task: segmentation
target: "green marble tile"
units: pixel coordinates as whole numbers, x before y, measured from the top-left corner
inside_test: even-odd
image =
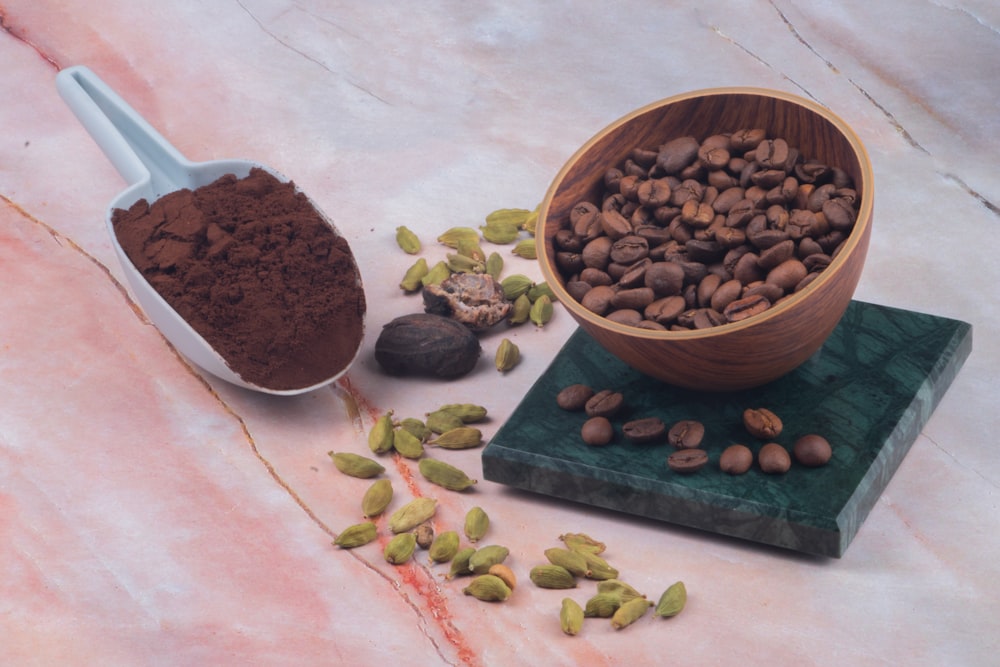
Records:
[[[799,551],[840,558],[971,351],[971,325],[955,320],[854,301],[825,345],[803,365],[785,377],[758,389],[720,394],[700,393],[674,387],[636,372],[605,351],[588,334],[578,329],[483,451],[484,477],[511,487]],[[769,407],[781,417],[786,427],[777,440],[789,449],[796,436],[814,431],[828,437],[835,451],[830,464],[813,470],[795,464],[784,476],[769,476],[754,468],[744,476],[732,477],[719,472],[716,461],[724,447],[741,441],[756,451],[763,443],[749,437],[742,426],[741,413],[747,407]],[[672,473],[665,465],[669,444],[635,445],[621,437],[620,425],[629,419],[656,415],[669,425],[681,419],[696,419],[706,424],[705,448],[709,451],[711,464],[694,475]],[[620,391],[626,396],[627,411],[613,420],[620,434],[615,442],[605,447],[587,447],[578,437],[584,414],[564,412],[555,405],[554,396],[562,387],[577,382]]]

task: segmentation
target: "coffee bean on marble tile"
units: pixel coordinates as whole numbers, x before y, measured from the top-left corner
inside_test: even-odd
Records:
[[[741,475],[747,472],[753,464],[753,453],[748,446],[741,444],[733,444],[726,448],[719,457],[719,465],[722,472],[732,475]]]
[[[681,420],[672,425],[669,430],[667,436],[669,443],[678,449],[689,449],[698,448],[701,444],[703,440],[705,432],[704,424],[696,420]]]
[[[568,411],[583,411],[587,402],[596,393],[591,387],[582,383],[576,383],[565,387],[557,394],[556,399],[557,405],[561,408]]]
[[[663,440],[666,434],[667,430],[666,426],[660,418],[655,416],[637,419],[626,422],[622,427],[622,431],[626,438],[635,443],[644,444]]]
[[[624,397],[622,393],[607,389],[603,389],[595,393],[586,403],[584,408],[587,415],[591,417],[598,416],[610,418],[614,416],[620,411],[624,404]]]
[[[791,458],[787,450],[782,445],[772,442],[764,445],[758,453],[758,463],[762,471],[768,474],[784,474],[790,469],[791,463]]]
[[[581,427],[581,437],[586,444],[593,446],[603,446],[609,444],[614,438],[614,430],[613,426],[608,418],[601,416],[594,416],[587,420]]]
[[[706,451],[701,449],[680,449],[670,454],[667,458],[667,464],[669,468],[675,472],[686,474],[694,473],[703,468],[708,462],[708,455]]]
[[[832,458],[832,449],[830,444],[826,438],[817,434],[809,434],[800,437],[795,442],[793,446],[793,454],[797,462],[808,467],[818,467],[826,464]]]

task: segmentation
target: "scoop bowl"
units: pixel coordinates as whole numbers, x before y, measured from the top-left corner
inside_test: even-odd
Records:
[[[152,202],[174,191],[205,186],[228,174],[244,179],[254,168],[260,168],[285,184],[290,180],[268,166],[251,160],[229,159],[195,162],[188,160],[90,69],[83,66],[75,66],[59,71],[55,86],[63,99],[128,184],[127,188],[111,201],[106,210],[106,225],[126,279],[136,299],[149,319],[180,354],[208,373],[237,386],[267,394],[284,395],[302,394],[332,383],[345,374],[360,350],[360,339],[349,364],[333,375],[309,386],[276,389],[249,382],[233,370],[225,360],[150,284],[129,258],[118,241],[112,223],[115,209],[128,209],[141,199]],[[310,199],[314,208],[337,233],[336,227]],[[362,282],[356,264],[354,268],[359,287]]]

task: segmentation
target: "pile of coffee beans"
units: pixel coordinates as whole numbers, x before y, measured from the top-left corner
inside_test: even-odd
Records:
[[[832,457],[832,448],[828,440],[819,434],[807,434],[796,439],[791,451],[775,441],[783,432],[783,420],[769,408],[746,408],[742,415],[742,424],[749,435],[759,441],[765,441],[755,456],[752,448],[740,443],[731,444],[724,449],[718,459],[719,470],[730,475],[741,475],[749,471],[756,459],[761,471],[767,474],[784,474],[790,470],[793,459],[802,466],[811,468],[825,465]],[[709,453],[703,446],[706,426],[698,420],[682,419],[669,426],[657,416],[645,416],[628,421],[621,425],[622,436],[633,444],[669,444],[675,449],[666,459],[667,468],[677,473],[690,474],[699,471],[709,463]],[[586,384],[579,383],[566,386],[556,394],[556,403],[562,410],[585,413],[587,418],[581,426],[580,436],[587,446],[607,446],[615,440],[616,432],[612,419],[619,415],[625,406],[625,395],[612,389],[595,390]]]
[[[743,129],[698,140],[690,136],[673,139],[654,149],[634,148],[623,165],[610,166],[604,177],[604,192],[599,201],[579,201],[554,237],[555,262],[570,295],[590,311],[621,324],[656,330],[698,329],[740,321],[757,314],[804,288],[830,264],[856,223],[858,194],[850,177],[843,169],[806,158],[783,138],[768,138],[763,129]]]

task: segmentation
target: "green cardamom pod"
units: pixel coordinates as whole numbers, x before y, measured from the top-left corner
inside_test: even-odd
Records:
[[[363,515],[367,518],[372,518],[380,515],[386,510],[392,499],[394,493],[390,479],[383,478],[372,483],[366,491],[362,499],[362,507]]]
[[[533,583],[540,588],[553,589],[563,589],[574,588],[578,585],[576,579],[571,572],[562,566],[550,564],[534,566],[529,573],[529,577]]]
[[[464,425],[464,421],[460,417],[449,411],[439,410],[426,414],[426,425],[429,430],[436,434],[441,434]]]
[[[479,234],[477,230],[469,227],[452,227],[441,234],[438,238],[438,242],[450,247],[457,249],[460,241],[464,239],[478,242]]]
[[[482,601],[505,601],[511,596],[511,590],[504,581],[495,575],[487,574],[482,574],[477,576],[463,589],[463,593],[474,597]]]
[[[545,550],[544,554],[551,564],[562,566],[575,576],[580,577],[585,577],[589,575],[590,569],[585,558],[580,554],[567,549],[559,548],[550,548]]]
[[[483,441],[481,431],[475,427],[465,426],[461,426],[449,430],[431,439],[428,444],[448,449],[466,449],[479,446]]]
[[[464,424],[480,422],[485,419],[488,413],[487,408],[476,404],[468,403],[443,404],[438,410],[452,414],[459,418]]]
[[[472,573],[469,563],[471,557],[476,551],[476,547],[465,547],[457,552],[452,559],[449,573],[445,576],[449,581],[457,576],[462,576],[471,575]]]
[[[560,612],[560,623],[562,631],[566,634],[571,636],[575,636],[581,631],[584,619],[584,609],[574,600],[567,597],[562,600]]]
[[[429,482],[453,491],[463,491],[476,484],[477,480],[472,479],[462,470],[446,462],[435,459],[423,458],[418,465],[419,471]]]
[[[645,615],[653,603],[645,598],[636,598],[622,604],[614,614],[611,621],[612,626],[616,629],[621,629],[633,623]]]
[[[485,263],[481,261],[455,253],[446,254],[446,263],[449,269],[453,273],[485,273]]]
[[[508,338],[504,338],[498,347],[495,356],[495,366],[498,371],[502,373],[506,373],[515,367],[520,362],[520,351],[517,345],[512,342]]]
[[[426,259],[421,256],[413,265],[409,267],[400,283],[399,287],[407,292],[413,292],[422,288],[423,284],[422,280],[429,273],[429,268]]]
[[[365,545],[373,541],[377,535],[377,529],[374,523],[370,522],[363,522],[349,527],[340,532],[332,544],[345,549],[349,549]]]
[[[485,263],[487,258],[485,253],[478,243],[478,236],[475,240],[466,238],[460,239],[456,247],[457,253],[471,259],[483,264],[485,270]]]
[[[372,452],[376,454],[383,454],[391,451],[393,444],[393,430],[394,428],[392,416],[394,411],[390,410],[378,418],[368,434],[368,445]]]
[[[608,594],[616,596],[623,602],[628,601],[637,597],[646,597],[628,584],[617,579],[598,580],[597,587],[598,594]]]
[[[485,535],[490,524],[490,520],[486,512],[480,506],[475,506],[468,511],[465,517],[464,524],[464,533],[470,542],[475,543],[482,539]]]
[[[584,533],[567,533],[559,536],[559,539],[564,542],[569,549],[576,551],[586,551],[595,554],[603,553],[607,546],[602,542],[598,541]]]
[[[521,208],[502,208],[494,211],[486,216],[485,221],[487,226],[508,225],[520,226],[531,216],[531,211]]]
[[[526,294],[535,283],[528,276],[521,274],[513,274],[501,280],[501,288],[506,298],[510,301],[515,301],[519,295]]]
[[[415,550],[417,538],[415,534],[411,532],[406,532],[395,535],[386,545],[383,550],[383,555],[386,561],[391,564],[398,565],[403,564],[410,560]]]
[[[493,565],[501,563],[507,558],[509,551],[506,547],[498,545],[490,545],[479,548],[470,558],[469,566],[474,574],[483,574],[488,572],[489,568]]]
[[[584,613],[585,617],[611,618],[621,605],[623,601],[620,596],[610,593],[603,593],[599,592],[585,602]]]
[[[533,302],[529,313],[530,320],[539,327],[543,326],[551,320],[554,312],[554,308],[551,300],[547,295],[543,294]]]
[[[420,280],[422,286],[425,287],[431,285],[439,284],[450,277],[452,272],[445,261],[440,261],[428,270],[428,271]]]
[[[583,551],[576,551],[585,558],[589,572],[587,578],[595,580],[600,580],[617,579],[619,575],[618,570],[610,565],[601,557],[594,553]]]
[[[396,239],[397,243],[402,250],[408,254],[417,254],[421,249],[421,244],[419,239],[416,234],[404,226],[396,227]]]
[[[370,478],[378,475],[385,471],[385,468],[375,460],[359,455],[353,453],[343,452],[336,453],[332,451],[328,453],[337,469],[350,476],[361,478]]]
[[[435,537],[428,550],[429,559],[433,562],[438,563],[448,562],[454,558],[458,552],[460,541],[458,533],[453,530],[440,533]]]
[[[395,534],[402,533],[410,530],[433,517],[436,512],[437,500],[425,497],[420,497],[412,500],[394,512],[389,519],[389,529]]]
[[[504,266],[504,261],[502,256],[498,253],[494,251],[487,258],[485,265],[485,272],[499,282]]]
[[[537,260],[536,239],[533,237],[529,238],[523,239],[513,247],[512,253],[526,259]]]
[[[532,304],[527,294],[522,294],[514,300],[509,314],[508,321],[509,325],[517,325],[522,324],[528,321]]]
[[[505,245],[514,242],[519,236],[521,231],[519,226],[514,224],[505,224],[497,223],[492,225],[480,226],[483,238],[491,243],[501,245]]]
[[[400,429],[407,431],[416,437],[422,442],[427,440],[432,433],[423,421],[416,418],[410,417],[402,420],[399,425]]]
[[[393,447],[395,451],[405,458],[416,460],[421,458],[424,453],[424,447],[423,443],[418,437],[408,430],[400,428],[393,432]]]
[[[540,283],[537,283],[530,288],[527,294],[528,297],[531,302],[535,302],[540,296],[545,295],[549,297],[550,301],[554,301],[556,297],[553,291],[548,283],[544,281]]]
[[[659,599],[654,611],[654,616],[659,617],[671,617],[675,616],[681,612],[685,606],[687,597],[685,584],[681,581],[678,581],[666,589]]]

